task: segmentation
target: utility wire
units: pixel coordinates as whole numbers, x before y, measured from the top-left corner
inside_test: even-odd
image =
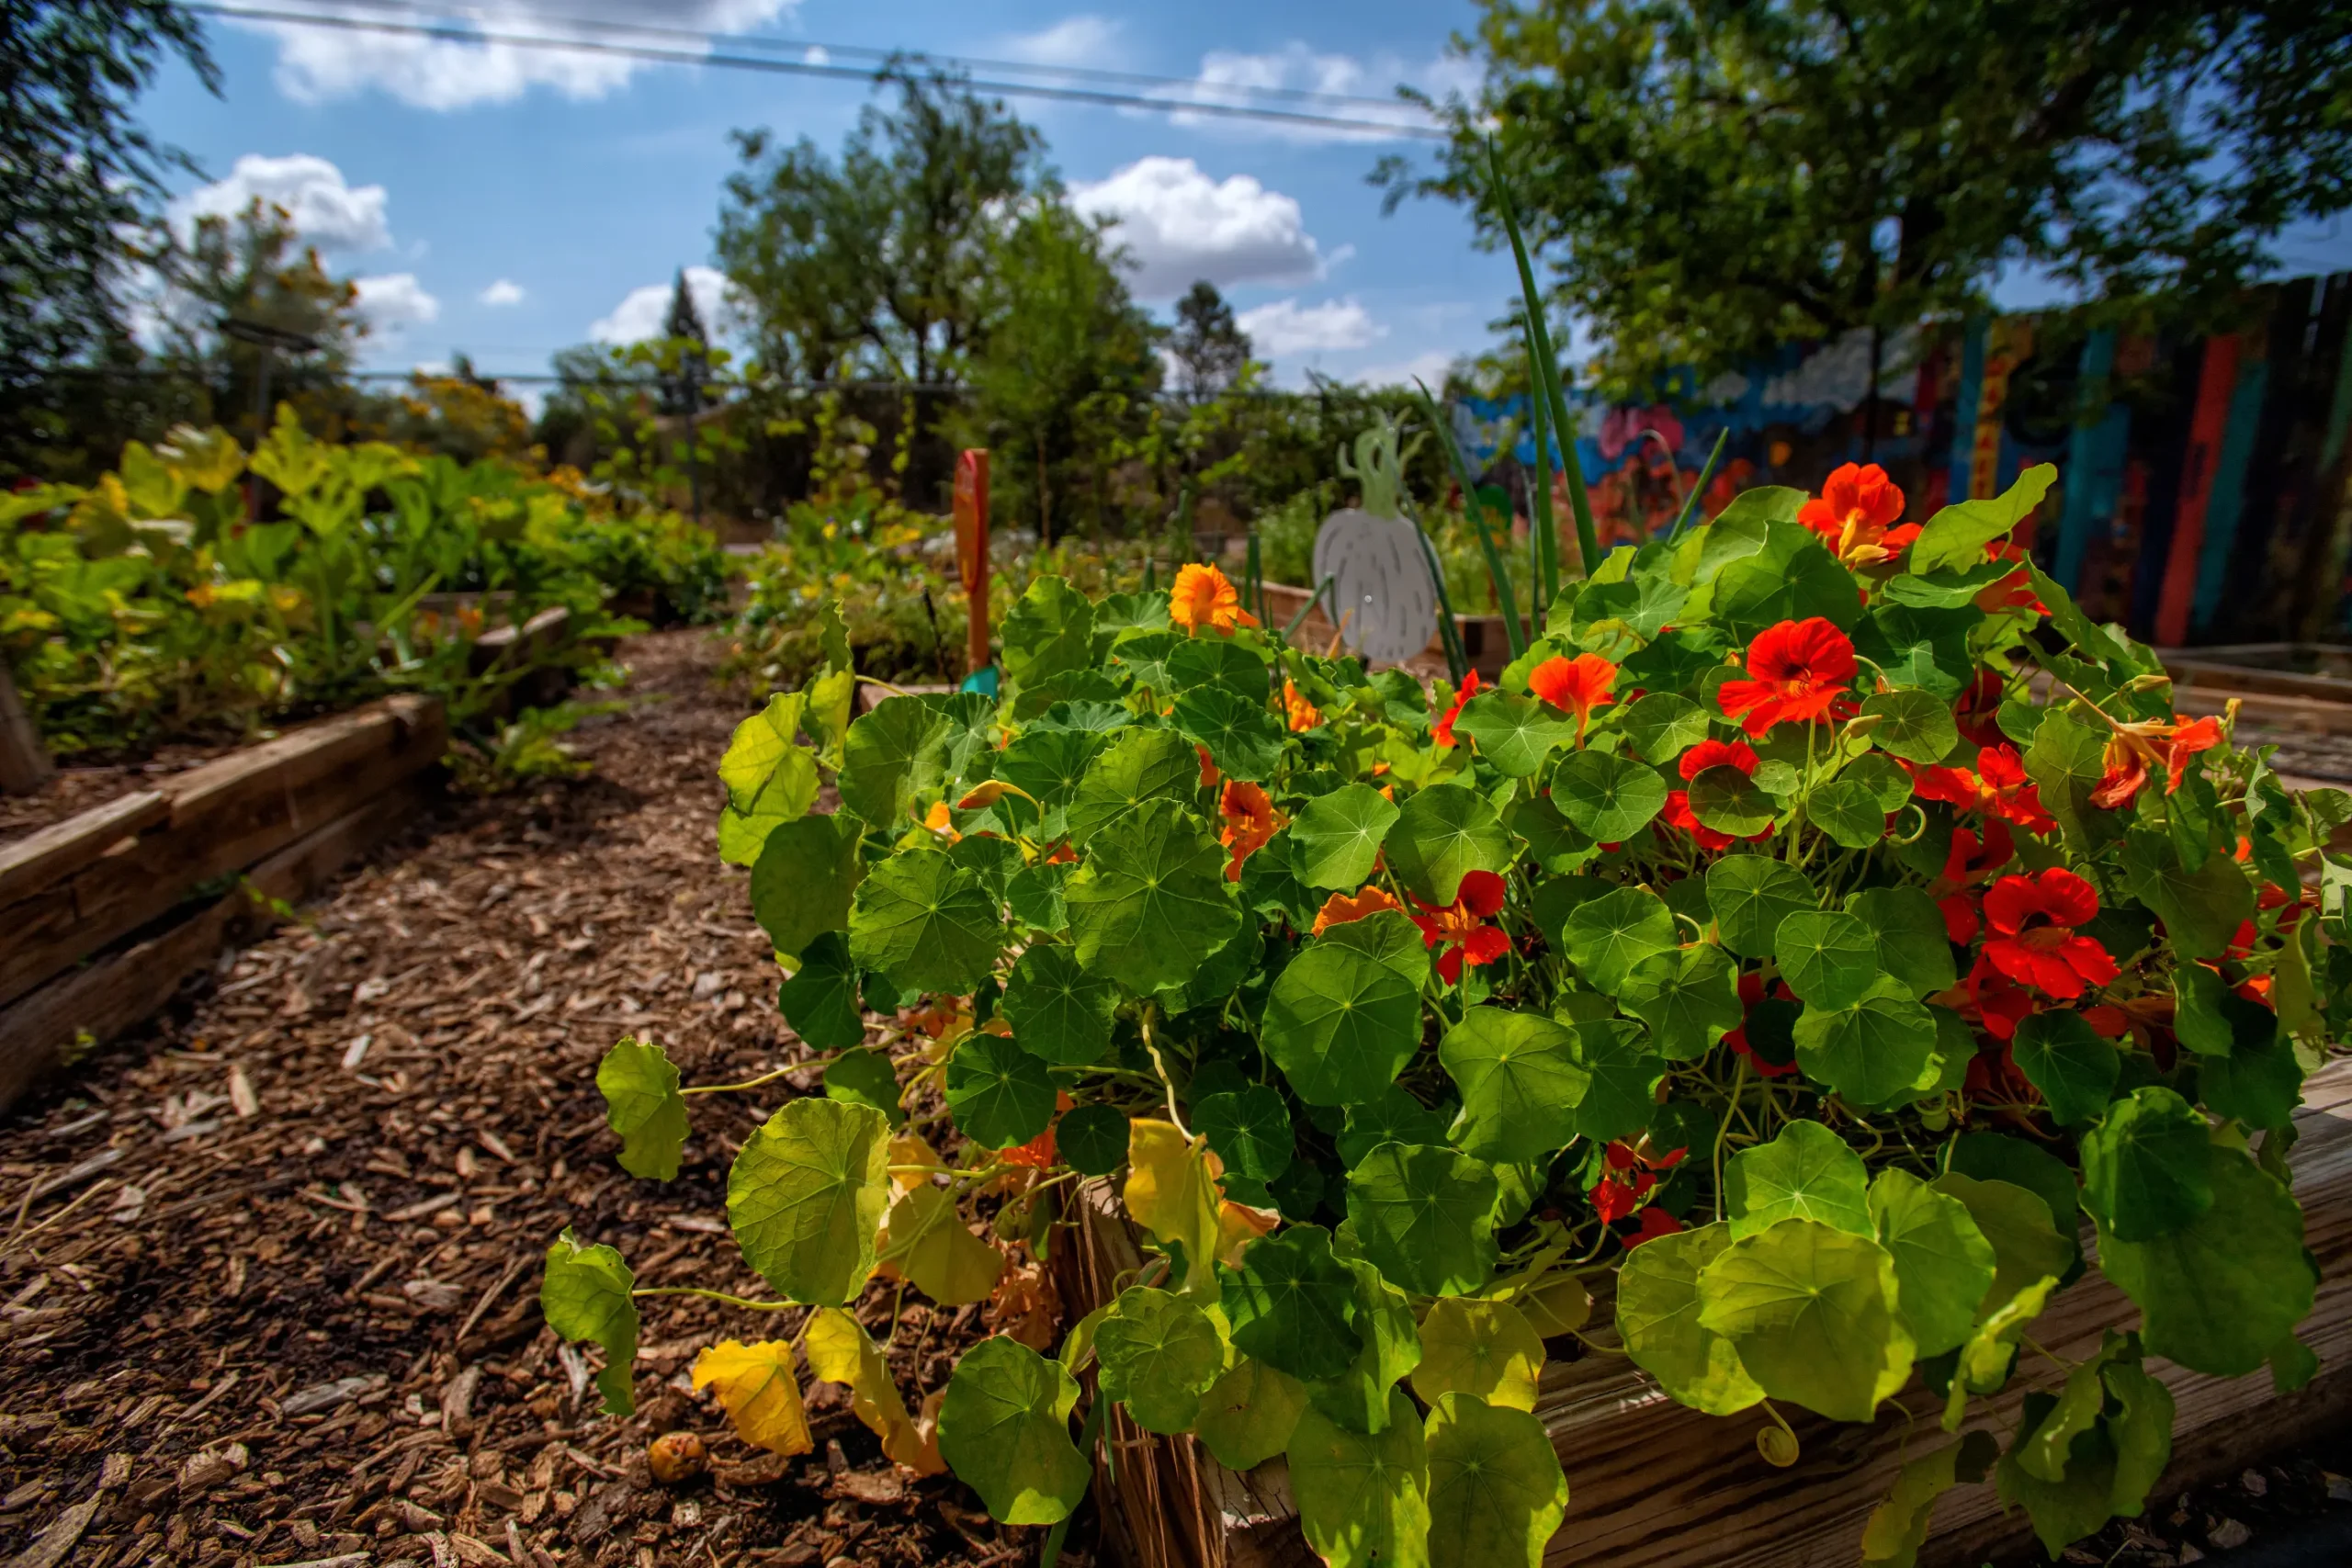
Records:
[[[718,67],[836,80],[873,80],[878,73],[852,66],[591,39],[541,37],[450,24],[373,19],[250,6],[194,2],[183,7],[191,13],[227,19],[432,39],[443,41],[588,53],[670,64]],[[1105,106],[1311,126],[1429,140],[1448,140],[1451,134],[1443,129],[1271,107],[1176,99],[1072,86],[973,79],[968,85],[980,92]]]

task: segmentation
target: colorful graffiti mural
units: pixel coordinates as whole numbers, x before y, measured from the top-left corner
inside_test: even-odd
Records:
[[[2201,338],[2120,333],[2059,315],[2001,317],[1894,334],[1880,344],[1874,385],[1869,333],[1784,349],[1769,361],[1702,385],[1673,386],[1650,405],[1609,404],[1571,393],[1574,447],[1605,543],[1634,542],[1668,527],[1718,437],[1728,431],[1723,465],[1702,504],[1710,516],[1741,489],[1770,482],[1814,488],[1839,462],[1878,461],[1896,478],[1919,519],[1951,501],[1995,494],[2031,463],[2055,463],[2060,483],[2033,523],[2034,557],[2091,612],[2159,645],[2334,637],[2352,631],[2347,556],[2352,554],[2352,273],[2268,284],[2245,297],[2240,330]],[[1451,411],[1457,440],[1481,468],[1534,468],[1526,399],[1456,400]],[[1566,517],[1565,478],[1555,469],[1555,515]]]

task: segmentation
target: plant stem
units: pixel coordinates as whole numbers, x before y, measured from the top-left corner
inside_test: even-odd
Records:
[[[788,1301],[758,1302],[700,1287],[662,1287],[655,1288],[634,1289],[629,1292],[632,1298],[646,1298],[677,1296],[693,1296],[709,1300],[745,1310],[759,1311],[783,1311],[806,1304]]]

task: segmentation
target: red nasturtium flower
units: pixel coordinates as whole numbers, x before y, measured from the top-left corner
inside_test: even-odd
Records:
[[[1401,910],[1403,907],[1394,897],[1376,886],[1366,886],[1354,895],[1334,892],[1318,912],[1309,935],[1319,937],[1332,927],[1355,921],[1385,910]]]
[[[2192,757],[2221,743],[2223,735],[2217,718],[2210,715],[2191,722],[2129,722],[2117,724],[2105,750],[2103,777],[2088,796],[2095,806],[2115,810],[2130,804],[2148,781],[2150,767],[2164,766],[2167,774],[2166,795],[2177,791]]]
[[[1815,533],[1849,567],[1871,565],[1893,558],[1921,532],[1917,525],[1896,526],[1905,508],[1905,495],[1880,466],[1846,464],[1832,472],[1825,482],[1821,498],[1806,501],[1798,512],[1798,521]]]
[[[1604,1147],[1604,1175],[1588,1194],[1602,1221],[1612,1224],[1634,1213],[1657,1184],[1659,1172],[1670,1169],[1683,1159],[1688,1150],[1679,1147],[1662,1154],[1650,1150],[1646,1136],[1637,1145],[1617,1139]]]
[[[1724,715],[1740,721],[1749,736],[1762,737],[1782,721],[1808,722],[1835,716],[1858,670],[1853,643],[1826,618],[1812,617],[1801,622],[1783,622],[1759,632],[1750,644],[1744,663],[1748,677],[1724,682],[1717,692]]]
[[[1979,888],[1991,874],[2010,862],[2014,852],[2013,840],[2006,824],[1996,818],[1986,820],[1982,838],[1966,828],[1955,828],[1944,867],[1927,890],[1943,913],[1950,941],[1964,944],[1973,939],[1982,924],[1976,908]]]
[[[1686,783],[1695,781],[1701,773],[1716,766],[1729,766],[1752,778],[1759,761],[1756,751],[1745,742],[1726,742],[1710,739],[1697,743],[1683,753],[1678,767]],[[1690,807],[1688,788],[1669,792],[1660,818],[1669,826],[1690,832],[1703,851],[1721,851],[1736,841],[1733,836],[1709,827],[1696,818]],[[1769,837],[1769,829],[1755,837]]]
[[[1218,807],[1224,825],[1219,840],[1231,852],[1227,873],[1227,880],[1238,882],[1244,860],[1265,845],[1287,820],[1259,784],[1244,781],[1229,781],[1224,785]]]
[[[1463,683],[1453,698],[1451,705],[1432,726],[1431,733],[1434,743],[1441,749],[1452,748],[1455,743],[1453,726],[1464,705],[1481,689],[1480,675],[1475,668],[1467,671]]]
[[[1553,708],[1576,714],[1577,721],[1577,744],[1581,746],[1591,712],[1597,707],[1612,705],[1615,701],[1611,690],[1618,674],[1618,666],[1597,654],[1582,653],[1572,660],[1561,657],[1550,658],[1536,666],[1528,678],[1532,694]]]
[[[2075,1000],[2089,986],[2106,986],[2120,973],[2114,959],[2095,941],[2075,931],[2098,914],[2098,891],[2078,874],[2054,865],[2033,876],[2014,874],[2002,877],[1987,891],[1984,902],[1984,918],[1995,934],[1985,942],[1984,958],[2004,976],[2062,1000]]]
[[[1216,566],[1194,563],[1181,568],[1170,592],[1170,621],[1192,635],[1206,628],[1226,636],[1238,626],[1255,626],[1260,623],[1241,607],[1236,588]]]
[[[1685,1227],[1682,1223],[1661,1208],[1652,1206],[1644,1209],[1640,1213],[1638,1230],[1624,1240],[1624,1247],[1629,1251],[1650,1241],[1683,1231]]]
[[[1436,968],[1448,985],[1458,983],[1465,964],[1475,967],[1490,964],[1510,951],[1508,934],[1486,922],[1501,910],[1505,900],[1505,884],[1496,873],[1474,869],[1464,875],[1454,903],[1442,908],[1413,899],[1423,912],[1411,917],[1423,934],[1426,947],[1441,950]]]
[[[2052,833],[2058,825],[2039,800],[2038,787],[2028,779],[2016,747],[2006,743],[1980,749],[1977,770],[1937,765],[1910,767],[1916,792],[1922,798],[1944,802],[1961,809],[2011,822],[2038,833]]]

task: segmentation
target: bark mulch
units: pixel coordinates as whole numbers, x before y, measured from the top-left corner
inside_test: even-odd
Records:
[[[0,795],[0,842],[22,837],[137,791],[155,787],[160,780],[209,762],[238,749],[232,745],[169,744],[130,759],[80,757],[62,762],[42,787],[29,794]]]
[[[958,1482],[895,1469],[834,1385],[811,1385],[815,1452],[787,1461],[744,1446],[685,1376],[698,1349],[721,1338],[790,1337],[799,1314],[751,1314],[680,1298],[647,1302],[633,1420],[604,1417],[584,1360],[544,1328],[535,1295],[546,1246],[563,1228],[621,1247],[642,1284],[693,1284],[766,1298],[724,1228],[726,1169],[743,1139],[790,1092],[817,1087],[812,1068],[751,1094],[703,1096],[679,1180],[640,1183],[617,1169],[593,1072],[620,1034],[658,1037],[692,1082],[734,1082],[808,1059],[775,1010],[773,959],[748,910],[743,874],[716,860],[714,767],[745,704],[713,688],[714,643],[684,631],[629,642],[631,711],[588,724],[575,737],[595,776],[445,807],[272,937],[225,962],[139,1036],[96,1055],[0,1122],[0,1549],[20,1568],[147,1563],[526,1564],[901,1564],[971,1568],[1033,1560],[1043,1531],[1000,1529]],[[959,1349],[1002,1322],[995,1303],[935,1313],[877,1281],[859,1305],[911,1408],[942,1386]],[[710,1472],[676,1487],[650,1482],[646,1443],[675,1428],[707,1439]]]

